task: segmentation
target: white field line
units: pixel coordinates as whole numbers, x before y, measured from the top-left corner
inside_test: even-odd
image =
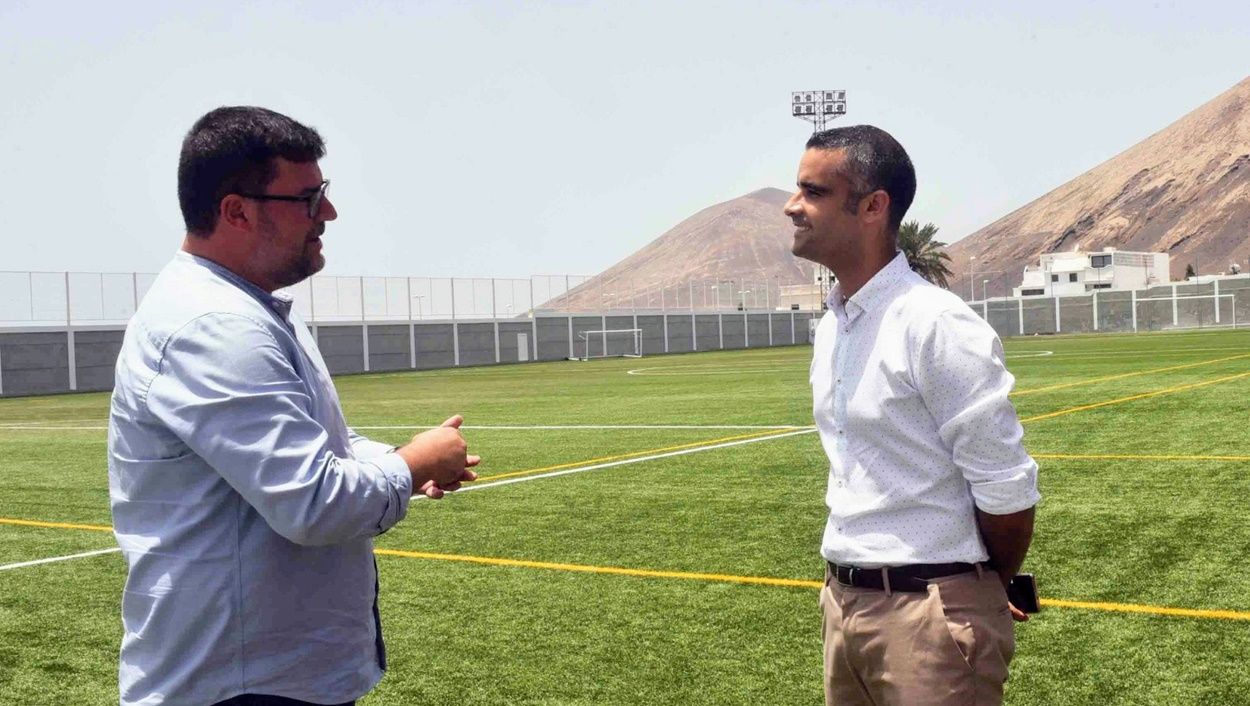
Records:
[[[463,430],[488,431],[493,430],[644,430],[782,430],[805,428],[801,425],[657,425],[464,425],[459,428]],[[32,421],[19,424],[0,424],[0,430],[62,431],[67,430],[106,431],[108,426],[50,426],[46,422]],[[357,430],[413,430],[434,428],[438,425],[366,425],[351,427]]]
[[[641,457],[568,469],[465,486],[453,493],[458,493],[535,480],[555,477],[654,460],[767,441],[799,435],[814,433],[817,429],[809,427],[790,432],[762,437],[722,443]],[[426,499],[425,495],[413,495],[412,500]]]
[[[58,557],[15,563],[4,565],[0,565],[0,571],[20,568],[75,559],[88,557],[105,554],[121,552],[120,546],[111,548]]]
[[[1030,358],[1047,357],[1055,354],[1053,351],[1046,350],[1042,351],[1024,352],[1011,354],[1011,353],[1006,354],[1006,359]]]
[[[810,363],[802,362],[801,364],[782,367],[775,366],[759,367],[750,367],[678,366],[662,366],[630,369],[626,371],[626,375],[645,376],[682,376],[705,375],[723,375],[749,373],[787,373],[800,372],[808,369]]]

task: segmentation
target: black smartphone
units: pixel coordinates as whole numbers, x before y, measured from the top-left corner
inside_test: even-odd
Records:
[[[1040,613],[1040,602],[1035,577],[1031,574],[1018,574],[1011,579],[1007,590],[1009,602],[1024,613]]]

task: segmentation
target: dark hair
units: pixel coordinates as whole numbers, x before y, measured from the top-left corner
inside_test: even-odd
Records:
[[[877,190],[883,190],[890,196],[889,229],[896,234],[906,212],[913,201],[916,189],[915,171],[910,158],[900,143],[884,130],[870,125],[858,125],[825,130],[813,134],[806,144],[807,149],[845,150],[844,175],[852,182],[852,190],[845,207],[852,212],[863,197]]]
[[[324,141],[315,130],[279,113],[261,107],[238,106],[218,108],[201,117],[193,126],[182,142],[178,171],[178,191],[180,206],[188,233],[205,237],[216,227],[220,201],[230,193],[259,193],[264,191],[276,175],[275,157],[303,163],[319,160],[325,153]]]

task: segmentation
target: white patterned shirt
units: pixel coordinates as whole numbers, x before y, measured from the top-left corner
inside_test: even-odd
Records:
[[[1002,345],[993,329],[953,294],[926,281],[912,271],[901,253],[844,303],[837,284],[829,296],[829,309],[817,327],[810,375],[815,422],[830,463],[826,502],[830,511],[820,551],[827,561],[870,567],[988,560],[976,521],[974,507],[995,516],[1027,510],[1038,502],[1037,465],[1022,446],[1023,430],[1008,396],[1015,379],[1005,368]]]

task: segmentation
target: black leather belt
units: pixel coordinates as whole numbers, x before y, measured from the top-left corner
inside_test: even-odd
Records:
[[[830,577],[844,586],[885,590],[888,575],[889,590],[903,592],[926,592],[929,580],[976,571],[977,565],[968,563],[920,564],[886,568],[865,568],[828,562]]]

